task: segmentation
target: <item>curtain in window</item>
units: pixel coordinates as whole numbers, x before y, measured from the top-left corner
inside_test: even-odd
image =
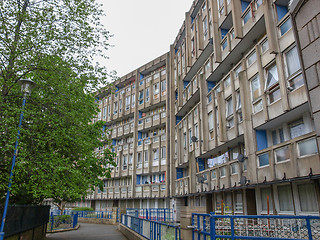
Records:
[[[300,65],[299,59],[296,46],[286,53],[286,60],[287,64],[288,74],[290,76],[295,73],[301,68]]]
[[[269,68],[267,74],[266,88],[268,89],[269,88],[275,84],[278,83],[278,74],[276,65],[275,64]]]
[[[318,212],[318,207],[317,198],[315,192],[315,188],[313,183],[308,183],[306,184],[302,184],[298,185],[299,198],[300,202],[300,207],[302,212]]]
[[[293,211],[293,203],[291,187],[290,185],[285,185],[283,186],[278,186],[278,193],[279,201],[280,211]]]
[[[273,204],[272,200],[271,189],[269,188],[263,188],[259,191],[261,191],[261,197],[262,209],[263,211],[267,211],[267,198],[269,195],[269,209],[271,213],[273,210]]]

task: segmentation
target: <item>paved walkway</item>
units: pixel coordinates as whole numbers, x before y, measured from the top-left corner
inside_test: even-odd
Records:
[[[70,231],[58,233],[51,233],[47,234],[46,239],[55,240],[74,240],[78,239],[85,240],[106,240],[104,239],[111,240],[126,240],[128,239],[121,234],[117,229],[117,226],[113,225],[95,224],[80,223],[80,228],[77,230]]]

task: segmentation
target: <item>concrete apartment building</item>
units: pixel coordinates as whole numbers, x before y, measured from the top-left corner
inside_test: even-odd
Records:
[[[294,9],[289,10],[290,0],[196,0],[186,14],[185,20],[169,52],[128,74],[115,82],[116,92],[111,94],[100,92],[99,101],[101,112],[96,119],[106,121],[106,127],[112,129],[111,136],[118,166],[112,169],[112,179],[106,179],[104,191],[97,190],[88,197],[87,203],[99,210],[111,207],[157,208],[166,207],[175,208],[178,214],[180,206],[202,206],[209,212],[243,214],[267,214],[268,204],[271,214],[319,215],[320,203],[319,181],[320,173],[319,144],[320,129],[319,122],[319,53],[315,49],[319,48],[319,0],[293,1]],[[306,7],[312,9],[313,16],[303,13]]]

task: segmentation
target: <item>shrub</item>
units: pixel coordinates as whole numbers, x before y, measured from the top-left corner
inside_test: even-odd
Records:
[[[74,211],[94,211],[94,209],[93,208],[85,207],[78,207],[71,210]]]

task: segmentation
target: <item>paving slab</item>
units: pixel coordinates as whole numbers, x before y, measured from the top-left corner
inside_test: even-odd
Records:
[[[103,239],[112,240],[127,240],[127,239],[122,233],[117,230],[117,226],[113,225],[95,224],[80,223],[80,228],[77,230],[70,231],[57,233],[49,233],[46,235],[46,239],[55,240],[74,240],[78,239],[87,240],[105,240]]]

